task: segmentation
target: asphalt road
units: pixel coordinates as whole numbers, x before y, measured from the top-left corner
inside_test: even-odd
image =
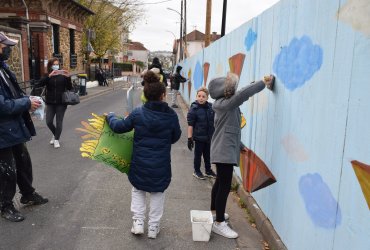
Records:
[[[34,167],[34,186],[38,192],[49,198],[49,203],[41,206],[25,207],[19,205],[19,195],[16,196],[16,205],[26,217],[25,221],[18,223],[12,223],[0,218],[0,249],[238,249],[237,241],[224,238],[213,234],[209,242],[193,242],[190,218],[190,210],[194,209],[203,210],[209,210],[210,194],[212,185],[210,181],[202,181],[192,177],[192,153],[187,150],[186,145],[187,138],[185,121],[181,111],[177,110],[182,126],[182,138],[172,147],[172,160],[173,178],[170,187],[167,191],[165,210],[161,225],[161,231],[157,239],[153,240],[149,239],[144,235],[138,237],[131,234],[131,226],[130,197],[131,187],[126,175],[94,161],[80,157],[79,149],[82,134],[74,129],[81,126],[80,121],[89,119],[91,113],[101,114],[105,112],[113,111],[119,114],[124,114],[126,93],[123,89],[84,100],[78,105],[68,108],[65,116],[63,133],[60,140],[61,148],[55,150],[49,143],[51,135],[44,122],[36,122],[37,134],[28,145]]]

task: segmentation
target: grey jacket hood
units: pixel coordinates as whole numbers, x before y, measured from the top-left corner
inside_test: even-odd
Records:
[[[239,79],[237,75],[232,73],[227,73],[229,74],[225,77],[221,77],[211,80],[208,86],[209,91],[211,98],[215,99],[225,98],[229,98],[233,95],[234,95],[238,86],[238,83]]]

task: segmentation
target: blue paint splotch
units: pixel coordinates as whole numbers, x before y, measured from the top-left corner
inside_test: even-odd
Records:
[[[312,43],[311,39],[307,36],[304,36],[300,39],[295,38],[290,42],[289,46],[284,46],[281,51],[276,57],[274,61],[273,68],[277,76],[281,79],[283,83],[286,88],[292,91],[297,88],[303,86],[314,74],[316,72],[320,69],[323,61],[323,51],[321,47]]]
[[[252,46],[255,42],[257,38],[257,34],[258,33],[254,32],[250,27],[247,33],[247,36],[245,38],[244,43],[247,50],[247,51],[251,51],[250,50]]]
[[[203,78],[203,72],[202,67],[199,61],[197,61],[195,68],[194,75],[193,73],[193,78],[194,86],[195,90],[197,90],[202,86]]]
[[[330,229],[332,229],[341,224],[341,211],[339,206],[337,202],[334,198],[327,184],[323,180],[321,176],[317,173],[312,174],[307,174],[301,177],[299,183],[299,190],[302,197],[304,201],[306,210],[314,224],[319,227]]]

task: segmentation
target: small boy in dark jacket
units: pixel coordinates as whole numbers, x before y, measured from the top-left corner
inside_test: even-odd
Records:
[[[210,159],[210,144],[211,140],[214,130],[214,113],[212,109],[212,104],[207,101],[209,93],[206,87],[201,87],[197,92],[196,101],[192,103],[187,115],[188,129],[188,146],[189,150],[192,150],[195,141],[194,160],[194,171],[193,176],[199,179],[206,179],[200,169],[202,154],[204,159],[205,167],[205,176],[213,178],[216,178],[216,175],[211,168]]]

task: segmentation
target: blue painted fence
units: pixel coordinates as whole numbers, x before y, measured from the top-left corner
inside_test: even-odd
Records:
[[[201,86],[207,85],[212,78],[225,75],[229,71],[240,72],[239,89],[271,72],[277,76],[275,92],[264,90],[242,105],[241,109],[247,120],[247,124],[242,130],[242,141],[263,160],[277,179],[277,183],[252,194],[265,214],[270,220],[288,249],[370,249],[370,56],[370,2],[366,0],[333,0],[329,1],[309,0],[283,0],[257,17],[246,23],[194,56],[180,63],[183,67],[182,74],[191,81],[180,87],[180,92],[189,104],[195,99],[195,90]]]

